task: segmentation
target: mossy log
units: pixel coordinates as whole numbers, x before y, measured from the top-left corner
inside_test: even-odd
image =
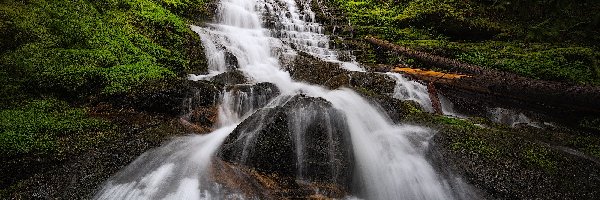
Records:
[[[400,54],[414,59],[425,64],[439,67],[443,68],[447,70],[451,70],[456,69],[464,72],[473,74],[477,74],[481,73],[482,69],[481,67],[460,62],[459,61],[431,54],[425,52],[413,50],[409,48],[397,45],[384,40],[378,39],[374,37],[370,36],[366,36],[365,39],[368,42],[386,49],[396,52]]]
[[[600,113],[600,87],[589,85],[576,85],[559,82],[538,80],[520,76],[510,73],[489,69],[485,69],[479,66],[464,63],[451,59],[419,51],[414,50],[372,37],[366,37],[366,40],[371,43],[396,52],[404,56],[414,59],[427,65],[438,67],[451,71],[458,71],[462,73],[466,73],[466,76],[457,75],[455,79],[445,74],[441,79],[438,73],[416,73],[417,70],[413,70],[415,73],[411,73],[406,70],[392,70],[397,72],[402,71],[417,79],[429,82],[433,81],[437,84],[448,86],[456,90],[463,90],[497,96],[501,98],[510,98],[546,106],[554,106],[563,108],[574,111],[579,111],[589,113]]]

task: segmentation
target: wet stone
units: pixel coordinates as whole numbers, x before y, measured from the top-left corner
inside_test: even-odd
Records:
[[[248,166],[265,173],[274,173],[286,176],[295,175],[297,179],[340,185],[347,189],[352,179],[351,175],[353,163],[351,143],[345,117],[328,102],[321,98],[315,98],[298,95],[293,97],[284,105],[271,108],[260,109],[239,125],[227,138],[217,154],[223,160]]]

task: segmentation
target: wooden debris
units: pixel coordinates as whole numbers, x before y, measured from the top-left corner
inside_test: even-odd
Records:
[[[443,114],[443,112],[441,108],[441,104],[434,85],[434,82],[429,82],[427,86],[427,88],[430,98],[434,112],[434,113],[439,114]]]
[[[411,68],[400,68],[398,67],[391,70],[393,72],[400,72],[415,76],[424,77],[429,77],[439,79],[443,78],[446,79],[459,79],[465,77],[471,77],[467,75],[466,75],[451,73],[447,73],[428,70],[424,70]]]

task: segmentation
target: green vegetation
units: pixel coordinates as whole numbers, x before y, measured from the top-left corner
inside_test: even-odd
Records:
[[[544,147],[538,146],[537,147],[528,149],[524,152],[524,156],[526,160],[527,163],[543,168],[545,171],[550,172],[555,172],[557,169],[557,162],[551,159],[550,151]]]
[[[70,108],[66,102],[60,101],[53,99],[47,99],[45,100],[35,100],[18,109],[9,109],[0,111],[0,154],[4,158],[27,154],[42,156],[64,152],[71,145],[83,142],[94,138],[85,138],[80,136],[89,134],[91,132],[110,131],[110,126],[107,122],[100,120],[86,117],[84,109]],[[65,140],[74,140],[77,138],[81,140],[70,143],[65,143]]]
[[[482,128],[474,124],[470,121],[458,118],[449,117],[445,116],[436,116],[435,120],[439,123],[449,125],[455,128],[466,131],[470,131],[481,130]]]
[[[21,1],[14,0],[0,1],[0,87],[0,153],[4,158],[17,160],[28,157],[56,160],[63,155],[75,153],[80,149],[89,148],[110,137],[114,127],[110,122],[90,117],[88,105],[104,101],[112,102],[116,97],[140,95],[145,97],[157,90],[168,90],[188,72],[205,70],[205,62],[199,46],[201,40],[190,28],[188,24],[197,23],[212,16],[206,0],[73,0],[66,1],[42,0]]]
[[[575,83],[600,85],[599,47],[600,41],[600,15],[596,12],[600,7],[600,2],[589,0],[582,1],[548,0],[522,1],[510,0],[470,0],[466,1],[448,0],[335,0],[336,6],[340,7],[353,28],[352,35],[357,39],[371,35],[409,47],[453,58],[485,67],[499,69],[538,79],[551,80]],[[398,62],[390,59],[388,55],[382,55],[383,59],[375,59],[376,55],[358,56],[365,62]],[[381,54],[386,52],[367,52],[367,54]]]
[[[568,138],[570,139],[566,141],[566,146],[568,146],[583,152],[600,159],[600,138],[592,136],[575,136],[577,137]]]
[[[474,152],[487,157],[492,158],[497,155],[500,151],[500,150],[489,144],[480,138],[474,137],[464,137],[466,138],[462,138],[462,140],[452,143],[451,148],[456,151],[463,150]]]
[[[88,95],[101,92],[110,94],[126,92],[143,85],[147,82],[169,79],[201,65],[196,57],[185,47],[200,40],[189,28],[187,23],[195,19],[182,18],[173,13],[182,13],[190,8],[197,13],[206,12],[203,0],[188,1],[112,0],[88,1],[84,0],[68,1],[50,1],[38,0],[25,2],[8,0],[0,3],[0,31],[2,35],[0,61],[1,65],[0,76],[3,80],[2,96],[3,104],[18,97],[35,96],[42,94],[50,94],[73,100],[81,100]],[[11,105],[1,105],[5,108]]]

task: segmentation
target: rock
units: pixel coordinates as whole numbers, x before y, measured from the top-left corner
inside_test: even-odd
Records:
[[[188,100],[184,106],[191,108],[198,107],[211,106],[216,105],[219,101],[219,97],[221,93],[219,85],[217,85],[207,81],[187,81],[186,86],[187,93],[185,95]]]
[[[578,137],[560,131],[529,128],[525,130],[519,129],[509,129],[481,128],[466,121],[445,118],[447,125],[436,119],[431,122],[420,122],[440,131],[432,139],[428,154],[438,172],[448,171],[458,174],[470,184],[486,193],[489,199],[596,199],[600,193],[600,162],[595,158],[583,154],[578,151],[561,145],[570,143]]]
[[[236,56],[232,53],[228,51],[226,51],[225,54],[225,61],[228,69],[231,70],[239,68],[239,64]]]
[[[231,85],[247,83],[248,82],[246,78],[242,72],[238,70],[232,70],[234,71],[230,71],[222,73],[213,77],[212,80],[214,83],[223,85],[228,86],[226,85]]]
[[[274,174],[266,174],[242,165],[224,161],[217,158],[212,162],[211,169],[211,173],[214,181],[222,186],[219,191],[223,194],[243,194],[245,198],[250,199],[314,199],[315,196],[322,197],[317,199],[343,198],[349,195],[347,190],[330,184],[322,184],[314,182],[295,181],[289,177],[285,177]]]
[[[223,160],[248,166],[265,173],[273,173],[285,176],[296,175],[296,179],[340,185],[347,189],[352,179],[352,169],[353,165],[351,143],[347,125],[342,114],[332,107],[330,103],[323,99],[298,95],[293,97],[284,105],[271,108],[266,108],[259,110],[245,120],[228,136],[217,155]]]
[[[189,112],[191,107],[214,105],[218,100],[220,91],[218,86],[206,81],[197,81],[197,82],[179,79],[174,79],[153,83],[149,83],[141,87],[136,88],[129,92],[109,95],[101,95],[100,98],[92,100],[92,104],[97,104],[103,102],[108,102],[116,107],[125,108],[132,108],[139,111],[166,114],[172,116],[178,116]]]
[[[243,84],[231,86],[226,88],[226,92],[224,96],[224,101],[223,103],[227,104],[228,103],[235,113],[237,113],[239,117],[241,117],[256,109],[261,108],[268,104],[273,98],[277,97],[280,93],[278,87],[272,83],[264,82],[256,84],[252,85],[248,84]]]
[[[349,73],[336,76],[330,79],[324,83],[328,88],[334,89],[342,87],[355,88],[363,88],[379,94],[385,94],[394,93],[395,81],[388,76],[384,74],[380,73],[368,72],[349,72]]]
[[[323,61],[318,58],[312,56],[308,54],[300,52],[299,55],[297,55],[292,63],[286,67],[293,79],[300,81],[309,83],[322,85],[330,79],[341,74],[347,73],[347,71],[341,68],[339,65],[340,64]]]

